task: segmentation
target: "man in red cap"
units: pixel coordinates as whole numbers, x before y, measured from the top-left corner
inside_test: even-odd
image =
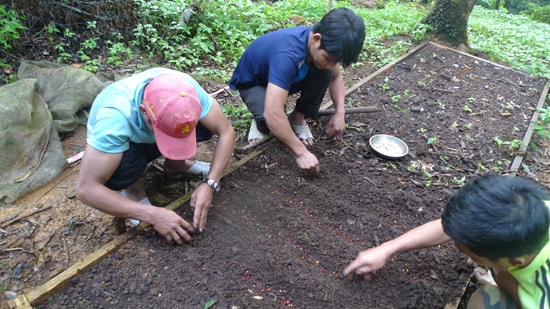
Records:
[[[108,86],[97,96],[92,105],[87,125],[87,143],[81,164],[77,187],[77,198],[93,207],[120,218],[131,218],[134,225],[141,220],[148,223],[170,243],[182,244],[191,240],[193,232],[201,232],[205,226],[208,211],[214,195],[220,188],[219,182],[232,154],[235,144],[235,132],[218,103],[189,75],[176,71],[163,68],[154,68],[116,82]],[[162,155],[165,157],[164,172],[169,175],[190,174],[204,176],[203,183],[194,190],[189,205],[195,209],[192,225],[173,211],[162,207],[152,207],[141,182],[141,177],[145,171],[148,163]],[[210,139],[214,133],[219,137],[214,153],[212,163],[188,160],[196,154],[197,142]]]

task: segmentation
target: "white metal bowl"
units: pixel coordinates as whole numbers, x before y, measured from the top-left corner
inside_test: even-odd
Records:
[[[403,157],[407,155],[409,150],[407,144],[398,138],[391,135],[383,134],[378,134],[370,137],[369,141],[369,145],[376,154],[384,158],[389,159],[398,159]]]

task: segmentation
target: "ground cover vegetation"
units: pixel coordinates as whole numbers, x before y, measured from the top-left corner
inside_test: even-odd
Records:
[[[134,70],[140,70],[152,63],[190,72],[197,78],[227,82],[242,52],[255,37],[278,28],[314,23],[328,9],[326,0],[305,1],[289,0],[272,2],[241,0],[227,1],[179,0],[104,2],[99,6],[89,7],[78,1],[61,1],[43,0],[32,6],[26,2],[0,6],[0,22],[5,25],[0,32],[0,66],[4,67],[0,83],[4,84],[15,81],[15,72],[19,60],[40,58],[63,63],[72,63],[92,72],[105,71],[131,63],[137,63]],[[541,18],[550,6],[546,0],[538,2],[518,1],[479,0],[469,19],[468,41],[471,53],[485,54],[492,60],[537,76],[550,77],[550,26],[547,19]],[[421,23],[431,6],[417,2],[379,2],[377,9],[359,7],[357,1],[333,1],[333,7],[351,6],[365,19],[367,36],[358,66],[368,64],[374,67],[381,67],[403,54],[413,45],[424,40],[430,26]],[[248,111],[243,107],[225,106],[237,129],[247,127]],[[26,14],[31,9],[48,14]],[[44,16],[44,20],[30,16]]]
[[[268,31],[293,25],[312,24],[327,11],[327,0],[308,1],[288,0],[272,2],[242,0],[226,1],[193,0],[129,1],[104,1],[93,9],[78,1],[55,1],[41,0],[33,5],[28,1],[0,5],[0,64],[0,84],[15,82],[18,62],[23,59],[53,61],[73,65],[92,72],[113,71],[117,68],[131,66],[134,72],[153,65],[162,65],[189,72],[201,81],[216,80],[222,84],[227,82],[233,69],[246,46],[256,37]],[[550,26],[548,22],[549,1],[535,3],[516,1],[502,3],[480,0],[470,16],[468,38],[470,52],[486,55],[492,60],[536,76],[550,78]],[[333,7],[350,6],[365,19],[367,36],[360,60],[355,66],[369,65],[378,68],[394,60],[425,39],[430,28],[420,22],[429,11],[429,5],[417,2],[387,2],[375,9],[358,7],[355,1],[333,1]],[[251,118],[243,105],[226,104],[222,106],[240,134],[244,135]],[[542,109],[535,131],[549,138],[550,108],[546,105]],[[494,142],[507,147],[516,147],[519,140],[505,140],[495,137]],[[426,127],[427,144],[437,144]],[[463,109],[467,114],[471,104],[465,103]],[[397,104],[400,99],[397,95],[391,98]],[[35,14],[26,14],[31,9],[35,10]],[[457,177],[457,185],[464,181]]]

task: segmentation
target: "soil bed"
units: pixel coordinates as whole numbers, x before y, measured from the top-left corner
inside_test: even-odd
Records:
[[[428,44],[346,97],[349,106],[377,105],[381,112],[345,116],[349,127],[341,138],[330,140],[323,138],[328,116],[309,123],[317,138],[312,150],[320,159],[322,171],[320,177],[311,177],[298,171],[290,153],[277,140],[262,146],[266,151],[224,179],[222,191],[216,196],[205,232],[195,237],[192,244],[180,247],[170,246],[148,229],[129,231],[135,235],[117,251],[72,281],[67,289],[51,297],[40,308],[201,308],[215,300],[214,308],[440,308],[457,305],[473,268],[464,255],[451,245],[398,255],[392,258],[370,284],[354,278],[343,278],[341,272],[360,250],[375,246],[439,215],[450,195],[465,182],[484,173],[506,173],[515,155],[512,143],[522,140],[538,100],[545,81],[443,48]],[[368,147],[368,138],[375,133],[392,134],[405,141],[411,150],[408,156],[395,162],[376,157]],[[157,205],[164,205],[184,194],[182,183],[167,181],[158,170],[151,166],[147,175],[147,191]],[[176,210],[187,219],[192,219],[192,211],[186,205]]]
[[[276,140],[260,146],[265,152],[224,179],[209,215],[207,230],[187,246],[170,247],[148,229],[129,231],[130,240],[114,253],[72,280],[70,286],[41,304],[42,308],[103,308],[150,307],[202,308],[215,299],[214,308],[333,308],[455,308],[473,268],[452,245],[394,256],[373,282],[367,283],[354,278],[342,278],[341,270],[359,251],[376,245],[424,222],[437,218],[451,193],[473,177],[487,173],[507,173],[516,151],[515,145],[522,140],[546,81],[450,50],[429,44],[406,57],[345,97],[348,106],[378,106],[380,112],[346,115],[348,128],[342,137],[335,140],[325,140],[323,131],[329,118],[324,116],[309,123],[317,139],[311,150],[321,159],[321,177],[310,177],[297,170],[291,154]],[[52,183],[25,197],[11,208],[2,209],[0,272],[3,287],[21,295],[44,283],[117,236],[110,227],[111,217],[73,199],[78,167],[78,162],[70,167]],[[198,179],[191,178],[184,181],[169,181],[152,165],[145,176],[148,193],[155,204],[165,206],[185,194]],[[369,136],[377,133],[392,134],[405,141],[411,150],[408,156],[395,162],[376,157],[367,145]],[[547,139],[535,139],[536,148],[529,147],[527,157],[518,173],[550,184]],[[67,158],[84,149],[86,131],[80,126],[75,133],[62,141]],[[366,66],[345,70],[346,87],[351,87],[374,71]],[[222,92],[215,98],[222,104],[242,105],[237,94]],[[176,210],[189,220],[193,214],[187,205]],[[212,93],[225,85],[209,85]],[[212,148],[208,143],[202,149]]]

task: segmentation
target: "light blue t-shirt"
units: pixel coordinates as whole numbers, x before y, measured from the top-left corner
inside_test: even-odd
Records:
[[[162,74],[172,74],[180,76],[187,82],[195,88],[202,108],[200,119],[204,118],[210,111],[212,104],[212,97],[190,76],[181,72],[164,68],[153,68],[113,83],[106,87],[95,99],[91,108],[87,124],[87,143],[96,149],[108,153],[120,153],[126,151],[129,147],[129,142],[140,143],[155,143],[154,132],[147,127],[139,111],[139,106],[142,102],[144,90],[147,84],[155,77]]]

